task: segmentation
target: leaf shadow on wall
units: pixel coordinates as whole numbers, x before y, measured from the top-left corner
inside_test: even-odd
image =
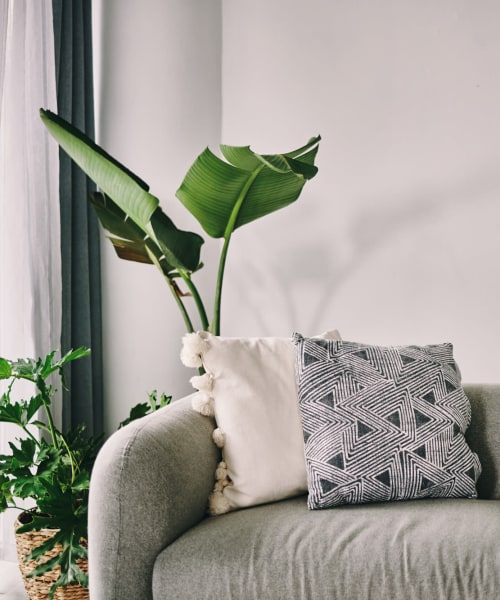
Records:
[[[343,227],[334,206],[326,216],[318,199],[296,219],[277,229],[282,235],[266,235],[262,248],[249,255],[240,250],[235,260],[239,267],[231,272],[232,290],[237,292],[240,311],[251,314],[254,328],[262,335],[290,334],[290,328],[298,328],[309,334],[318,333],[325,328],[325,316],[335,315],[336,298],[370,263],[374,263],[378,254],[393,247],[395,256],[406,245],[405,252],[421,257],[426,251],[426,240],[415,239],[416,233],[433,228],[436,233],[443,229],[443,243],[436,260],[444,261],[443,268],[454,269],[453,264],[444,264],[455,253],[465,252],[464,245],[472,249],[481,245],[481,232],[482,214],[494,214],[500,226],[500,184],[497,173],[492,172],[466,180],[456,181],[451,185],[415,190],[405,196],[401,194],[376,198],[372,197],[357,203],[361,207]],[[456,232],[444,231],[447,221],[461,216],[466,225]],[[468,221],[470,211],[476,216],[473,222]],[[393,285],[397,285],[398,273],[394,272]],[[494,227],[493,223],[483,223],[486,229]],[[333,326],[340,326],[337,319]]]

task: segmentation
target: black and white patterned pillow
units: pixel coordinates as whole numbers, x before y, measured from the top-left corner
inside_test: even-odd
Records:
[[[469,448],[464,436],[471,419],[470,404],[461,386],[461,375],[453,356],[452,344],[417,346],[384,347],[348,342],[311,339],[294,333],[299,404],[304,435],[310,509],[324,508],[344,504],[413,499],[428,497],[477,497],[475,485],[481,470],[479,459]]]

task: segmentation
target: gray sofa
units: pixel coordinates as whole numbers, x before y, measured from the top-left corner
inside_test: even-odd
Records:
[[[479,499],[433,499],[359,505],[312,511],[307,510],[305,496],[207,518],[206,505],[219,455],[211,439],[213,421],[194,412],[187,397],[116,432],[106,443],[97,460],[91,483],[89,535],[90,600],[276,599],[345,600],[498,600],[500,596],[500,385],[464,385],[472,407],[472,423],[467,433],[468,444],[479,455],[483,471],[478,483]]]

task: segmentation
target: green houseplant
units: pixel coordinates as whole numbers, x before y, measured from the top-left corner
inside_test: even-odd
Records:
[[[59,377],[63,384],[63,368],[70,362],[88,356],[90,350],[81,347],[57,359],[54,351],[42,359],[22,359],[13,361],[0,357],[0,377],[6,390],[0,397],[0,421],[17,425],[23,436],[9,443],[10,454],[0,455],[0,513],[9,508],[17,508],[22,510],[19,520],[22,524],[16,534],[47,530],[54,532],[38,545],[25,558],[38,564],[26,577],[35,578],[50,575],[48,596],[51,600],[60,588],[80,588],[78,598],[86,597],[88,581],[85,565],[87,557],[87,523],[90,474],[103,438],[86,437],[84,424],[64,434],[54,424],[52,401],[56,390],[52,382]],[[141,403],[131,409],[130,415],[120,426],[169,403],[170,398],[162,395],[159,401],[153,391],[149,403]],[[29,398],[19,399],[15,385],[22,381],[31,383],[34,392]],[[30,503],[29,510],[20,505],[20,499]],[[28,588],[31,584],[25,579]]]
[[[220,336],[222,286],[228,250],[234,231],[242,226],[288,205],[298,199],[305,183],[316,175],[318,169],[314,164],[320,141],[320,136],[312,138],[303,146],[293,151],[270,155],[258,154],[248,146],[241,147],[221,145],[222,159],[206,148],[196,159],[184,178],[175,195],[194,216],[208,235],[223,240],[220,254],[212,318],[208,317],[204,303],[192,277],[203,265],[200,259],[203,238],[196,233],[179,230],[163,211],[157,198],[150,193],[147,184],[69,123],[50,111],[41,109],[41,118],[50,133],[62,148],[99,187],[100,192],[93,194],[90,199],[102,225],[109,233],[118,256],[124,259],[153,264],[157,267],[166,281],[183,317],[187,331],[204,330]],[[191,296],[198,314],[198,323],[192,317],[192,307],[185,300]],[[183,282],[187,291],[182,291],[178,283]]]
[[[222,239],[215,289],[213,316],[209,317],[193,276],[202,266],[201,251],[204,240],[198,233],[180,230],[161,208],[158,198],[151,194],[145,182],[69,123],[50,111],[41,109],[40,116],[45,126],[60,146],[98,187],[99,191],[90,195],[89,199],[118,256],[123,259],[155,265],[166,282],[183,318],[187,332],[204,330],[220,336],[221,324],[221,296],[228,250],[233,234],[238,228],[288,205],[297,200],[306,182],[315,176],[318,170],[314,165],[321,137],[311,138],[305,145],[292,151],[278,154],[257,154],[248,146],[220,146],[223,158],[219,158],[207,148],[196,158],[177,191],[176,196],[198,221],[207,235]],[[132,409],[130,420],[158,407],[154,397],[151,406],[144,404]],[[65,572],[71,573],[72,581],[86,581],[86,575],[68,563]],[[45,526],[44,522],[35,521],[26,527]],[[76,483],[81,488],[88,484],[78,479]],[[160,405],[168,400],[163,397]],[[78,520],[75,514],[75,528]]]

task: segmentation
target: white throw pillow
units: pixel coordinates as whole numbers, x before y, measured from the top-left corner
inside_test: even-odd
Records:
[[[216,472],[215,488],[209,499],[209,513],[220,514],[236,509],[279,500],[307,492],[307,482],[303,436],[299,412],[294,367],[294,348],[291,338],[224,338],[202,332],[185,335],[181,356],[185,365],[193,367],[203,366],[206,374],[192,378],[191,383],[200,392],[193,397],[193,408],[202,414],[215,416],[217,428],[214,432],[214,441],[222,450],[222,460]],[[341,339],[337,330],[317,336],[329,339]]]

